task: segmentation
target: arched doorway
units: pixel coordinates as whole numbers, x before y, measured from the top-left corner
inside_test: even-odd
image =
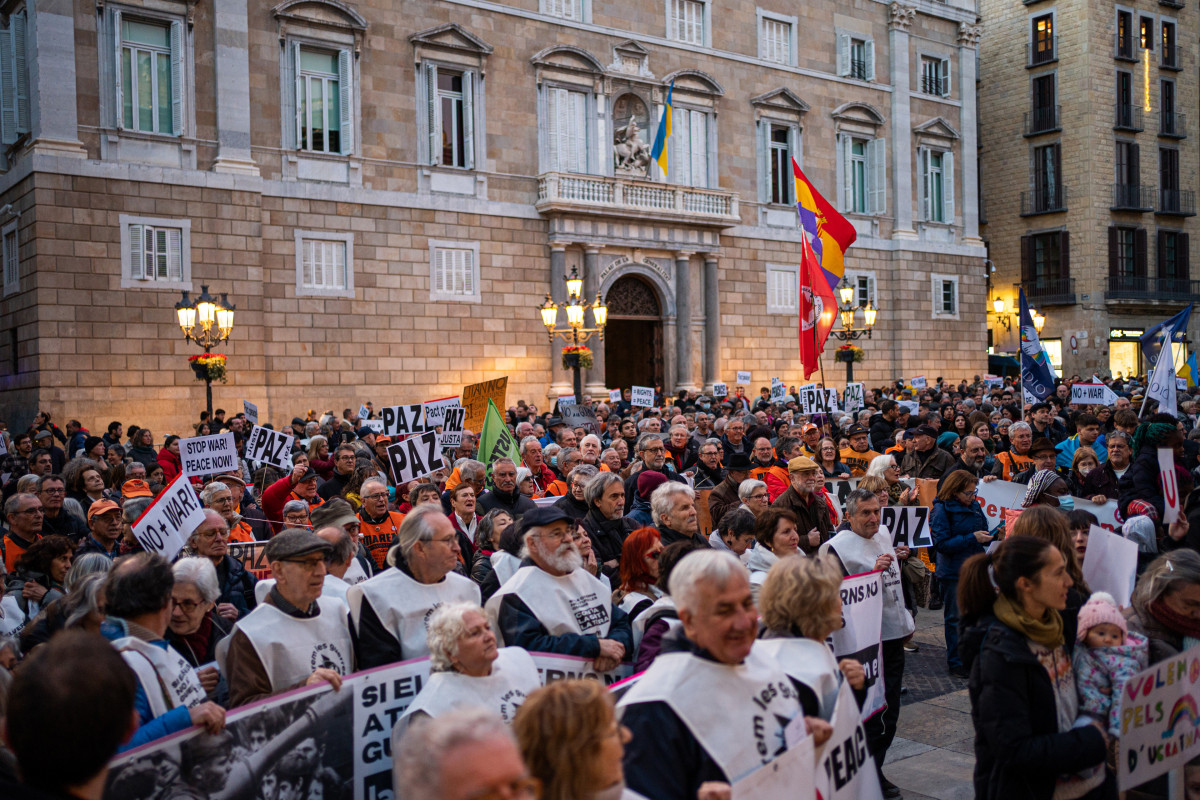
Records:
[[[608,320],[605,331],[605,386],[627,388],[633,385],[646,386],[659,386],[663,384],[663,335],[660,303],[651,285],[636,275],[627,275],[615,281],[606,293],[605,302],[608,309]]]

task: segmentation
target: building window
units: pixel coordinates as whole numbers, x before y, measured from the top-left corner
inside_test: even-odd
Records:
[[[119,128],[144,133],[179,135],[183,132],[183,78],[182,71],[183,27],[179,21],[166,22],[126,18],[122,13],[117,12],[119,75],[117,90]]]
[[[871,139],[847,136],[841,138],[841,157],[843,184],[842,189],[842,207],[847,213],[870,214],[885,214],[886,196],[886,139]]]
[[[1051,62],[1056,59],[1056,38],[1054,34],[1054,14],[1046,14],[1035,18],[1031,21],[1032,31],[1032,42],[1029,65],[1037,65]]]
[[[765,60],[786,65],[795,64],[795,19],[767,13],[759,10],[759,57]]]
[[[795,202],[794,181],[791,161],[793,157],[792,146],[793,127],[784,125],[769,124],[769,135],[768,146],[770,166],[771,204],[791,204]]]
[[[588,97],[587,93],[549,86],[546,90],[546,130],[548,139],[549,171],[588,173],[587,113]]]
[[[11,145],[22,135],[30,132],[30,108],[28,87],[27,46],[27,11],[23,10],[10,16],[8,27],[0,28],[0,142]]]
[[[1160,229],[1157,234],[1158,238],[1157,256],[1158,260],[1158,277],[1170,281],[1190,281],[1189,256],[1189,235],[1178,231],[1168,231]],[[1174,293],[1190,289],[1180,284],[1163,287],[1168,291]]]
[[[766,270],[767,286],[767,312],[774,314],[796,314],[799,307],[799,266],[767,264]]]
[[[122,256],[122,288],[191,289],[190,250],[190,220],[182,219],[137,217],[121,214],[119,219]]]
[[[294,117],[294,126],[284,134],[289,148],[314,153],[347,155],[353,152],[354,130],[353,52],[349,49],[323,48],[306,45],[293,41],[283,65],[285,118]]]
[[[863,307],[869,304],[877,306],[876,293],[876,279],[874,273],[860,273],[847,269],[844,276],[845,282],[853,288],[855,293],[852,304],[859,307]]]
[[[1174,81],[1165,79],[1160,81],[1160,134],[1171,136],[1182,136],[1184,132],[1183,119],[1177,114],[1176,101],[1176,85]]]
[[[1141,121],[1140,110],[1136,108],[1133,102],[1133,78],[1132,73],[1120,70],[1116,71],[1116,100],[1115,127],[1120,129],[1141,130]]]
[[[431,240],[429,244],[430,256],[430,301],[481,302],[479,267],[479,244],[460,242]]]
[[[706,26],[707,3],[702,0],[666,0],[667,8],[668,38],[680,42],[702,46],[706,45]]]
[[[2,257],[3,279],[3,295],[7,296],[19,291],[19,256],[18,219],[13,219],[0,230],[0,257]]]
[[[1042,283],[1059,279],[1062,266],[1062,240],[1065,232],[1056,231],[1031,236],[1032,249],[1031,278],[1036,283]]]
[[[1112,225],[1109,229],[1110,275],[1117,278],[1127,278],[1145,275],[1144,251],[1145,229]]]
[[[1131,11],[1123,10],[1116,10],[1115,55],[1118,58],[1134,60],[1133,33],[1133,15]]]
[[[296,296],[339,297],[354,297],[353,270],[353,233],[295,230],[294,235],[296,254]]]
[[[952,152],[924,148],[920,148],[918,155],[919,166],[921,173],[921,212],[923,221],[948,224],[954,222],[954,206],[953,187],[954,181],[953,156]]]
[[[542,12],[551,16],[572,20],[588,21],[585,17],[585,8],[584,0],[542,0]]]
[[[427,164],[474,169],[475,161],[475,121],[477,76],[475,71],[449,68],[426,62],[423,66],[427,130],[429,134]]]
[[[925,56],[921,56],[920,92],[929,95],[947,97],[951,94],[950,85],[950,59]]]
[[[1139,26],[1139,41],[1141,49],[1153,51],[1155,48],[1154,19],[1151,17],[1141,16]]]
[[[1179,151],[1172,148],[1159,148],[1159,176],[1160,210],[1177,211],[1181,209],[1180,177],[1179,168]]]
[[[932,275],[932,302],[934,318],[959,318],[958,276]]]
[[[1174,68],[1179,66],[1177,49],[1176,48],[1176,23],[1163,20],[1161,23],[1161,36],[1162,42],[1160,56],[1162,66]]]
[[[670,182],[694,187],[705,188],[710,187],[709,117],[707,112],[673,106],[672,135],[668,151]]]
[[[1059,127],[1056,92],[1056,73],[1051,73],[1033,78],[1031,83],[1032,95],[1032,124],[1028,132],[1035,133],[1053,130]]]
[[[1034,148],[1033,153],[1033,164],[1032,187],[1035,211],[1044,211],[1062,208],[1061,187],[1061,144],[1055,143]]]
[[[858,80],[871,81],[875,80],[875,50],[873,40],[852,34],[838,33],[837,44],[838,75],[844,77],[850,77]]]
[[[1140,208],[1142,204],[1140,185],[1140,149],[1138,144],[1134,142],[1117,140],[1115,144],[1115,181],[1117,185],[1114,206],[1122,208]]]

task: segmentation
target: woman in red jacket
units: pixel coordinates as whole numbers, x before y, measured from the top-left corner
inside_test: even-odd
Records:
[[[182,468],[179,452],[179,437],[175,435],[168,435],[165,440],[163,449],[158,452],[157,461],[163,468],[165,482],[169,485],[180,473]]]

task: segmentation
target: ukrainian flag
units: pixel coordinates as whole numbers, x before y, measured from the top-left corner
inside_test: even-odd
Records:
[[[673,81],[669,88],[667,97],[652,150],[652,159],[658,163],[664,175],[666,175],[668,167],[667,140],[671,135],[672,102],[673,86]]]
[[[801,226],[808,236],[825,277],[832,289],[836,289],[844,274],[844,254],[857,237],[856,229],[822,196],[805,176],[794,159],[792,161],[796,202]]]

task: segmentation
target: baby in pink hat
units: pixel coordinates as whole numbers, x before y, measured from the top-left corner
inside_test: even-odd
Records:
[[[1105,725],[1113,736],[1120,736],[1119,698],[1125,682],[1132,676],[1148,666],[1148,645],[1145,637],[1128,631],[1126,621],[1114,598],[1105,592],[1094,592],[1081,609],[1078,618],[1078,645],[1074,651],[1073,664],[1079,701],[1079,713],[1092,718]]]

